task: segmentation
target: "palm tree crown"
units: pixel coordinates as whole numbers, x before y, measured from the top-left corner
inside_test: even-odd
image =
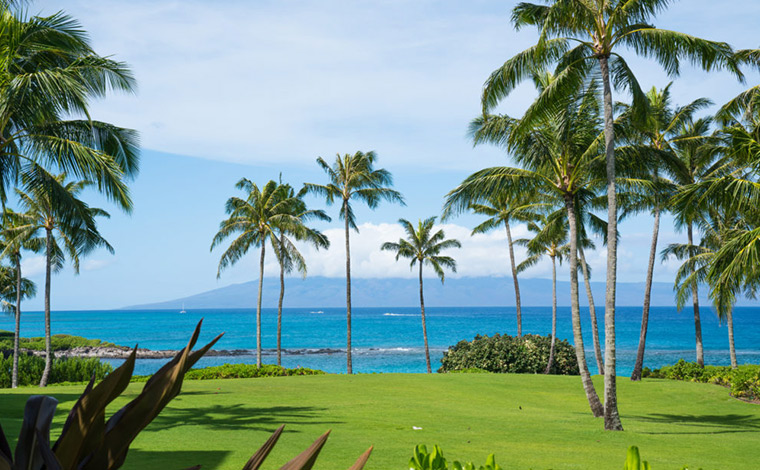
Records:
[[[452,248],[461,248],[460,242],[455,239],[446,239],[442,229],[433,233],[436,216],[423,220],[419,220],[416,228],[412,223],[405,219],[398,219],[408,237],[400,239],[397,243],[387,242],[381,246],[381,250],[396,252],[396,261],[403,257],[410,259],[410,270],[419,263],[419,280],[421,315],[425,352],[427,372],[432,373],[426,324],[423,282],[423,265],[431,266],[443,284],[445,278],[444,267],[456,273],[456,263],[453,258],[440,254],[444,250]]]

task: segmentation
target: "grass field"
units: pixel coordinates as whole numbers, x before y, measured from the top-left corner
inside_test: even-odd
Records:
[[[620,409],[626,432],[603,432],[601,421],[590,416],[578,377],[530,375],[458,374],[380,374],[351,376],[333,375],[184,382],[183,393],[144,431],[132,446],[125,469],[180,469],[201,463],[204,469],[239,469],[277,426],[286,423],[286,430],[265,468],[278,468],[329,428],[333,431],[315,468],[325,470],[346,469],[370,445],[376,446],[367,469],[405,469],[415,444],[441,445],[448,460],[471,460],[480,465],[492,451],[504,469],[621,469],[629,445],[638,445],[655,470],[679,470],[683,467],[726,470],[757,469],[760,458],[760,406],[731,399],[726,389],[714,385],[655,380],[634,383],[622,378],[618,381]],[[25,398],[40,392],[38,388],[0,391],[0,421],[12,441],[17,437]],[[60,400],[54,437],[83,386],[56,386],[45,390]],[[144,385],[135,382],[116,405],[121,406]]]

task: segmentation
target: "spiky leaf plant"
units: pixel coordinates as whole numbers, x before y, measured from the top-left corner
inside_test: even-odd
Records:
[[[51,448],[50,429],[58,402],[54,397],[39,395],[30,397],[26,404],[20,436],[14,454],[0,425],[0,470],[116,470],[124,464],[130,445],[141,431],[151,422],[180,391],[185,374],[224,334],[219,335],[200,349],[192,351],[198,339],[202,324],[201,319],[186,347],[149,379],[138,396],[106,420],[105,408],[125,391],[130,382],[136,359],[136,347],[124,363],[96,385],[92,379],[70,412],[59,437]],[[310,447],[283,466],[281,470],[311,470],[329,434],[329,430],[313,443]],[[282,425],[244,466],[243,470],[258,470],[284,430]],[[349,470],[362,470],[372,450],[371,446]],[[197,465],[193,470],[201,469]]]

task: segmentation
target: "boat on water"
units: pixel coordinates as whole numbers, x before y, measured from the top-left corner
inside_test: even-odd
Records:
[[[179,313],[182,314],[183,314],[187,313],[185,309],[185,306],[183,302],[182,308]]]

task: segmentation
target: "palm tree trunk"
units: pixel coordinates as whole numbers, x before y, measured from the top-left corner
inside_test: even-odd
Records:
[[[704,356],[701,324],[698,294],[698,285],[695,279],[692,283],[692,296],[695,327],[696,351],[696,357],[697,363],[700,367],[704,367]],[[690,247],[694,245],[693,240],[693,229],[690,221],[687,226],[687,231],[688,243]]]
[[[262,354],[261,331],[261,312],[262,306],[263,284],[264,271],[265,253],[265,240],[262,240],[260,259],[260,273],[258,289],[257,309],[256,316],[256,327],[257,367],[261,368],[262,364]]]
[[[599,374],[603,374],[604,370],[604,365],[600,343],[597,317],[594,299],[590,284],[590,277],[583,249],[580,246],[578,250],[580,263],[584,279],[584,283],[588,300],[591,321],[594,350],[596,360]]]
[[[596,391],[587,365],[583,340],[579,307],[578,281],[577,266],[577,229],[576,216],[573,197],[570,195],[565,195],[565,204],[568,215],[568,222],[570,233],[570,248],[569,261],[571,296],[571,304],[572,322],[576,356],[582,380],[583,387],[593,415],[595,417],[601,417],[604,413],[604,409]]]
[[[549,356],[546,369],[544,374],[549,374],[553,365],[555,349],[556,337],[557,315],[557,304],[556,281],[556,257],[551,255],[552,265],[552,316],[551,339]]]
[[[344,198],[343,205],[344,203],[345,225],[345,238],[346,260],[346,292],[347,314],[347,374],[352,374],[352,357],[351,334],[352,330],[351,321],[351,315],[352,311],[351,302],[350,252],[349,232],[348,207],[348,200]]]
[[[45,292],[44,304],[45,316],[45,341],[46,355],[45,366],[40,383],[40,387],[44,387],[47,385],[52,367],[52,355],[51,332],[50,302],[51,282],[51,267],[52,245],[52,229],[46,229],[46,269]]]
[[[636,360],[631,377],[632,382],[641,380],[648,324],[653,276],[657,246],[660,221],[660,211],[659,207],[655,207],[654,212],[654,223],[646,282],[640,336]]]
[[[733,311],[733,307],[730,307],[727,312],[728,335],[730,355],[731,367],[735,369],[738,365],[736,354],[734,336]]]
[[[616,198],[613,111],[612,92],[611,88],[608,61],[609,57],[603,55],[598,57],[602,74],[603,88],[607,187],[608,209],[608,240],[607,273],[605,310],[605,341],[604,406],[604,424],[605,430],[623,430],[617,406],[616,379],[616,346],[615,323],[616,285],[617,251],[617,202]],[[570,256],[575,256],[574,251]]]
[[[515,291],[515,292],[517,327],[517,336],[521,338],[522,332],[521,303],[521,300],[514,253],[510,227],[508,220],[505,220],[505,225],[508,243],[511,267]]]
[[[285,271],[283,262],[281,260],[280,265],[280,291],[278,303],[277,331],[277,365],[281,367],[281,343],[282,321],[282,312],[285,288],[284,277],[284,271]],[[281,244],[281,251],[283,248],[283,244]]]
[[[21,302],[21,274],[20,255],[17,251],[14,256],[16,267],[16,300],[15,319],[14,342],[12,376],[12,388],[18,388],[18,375],[20,347],[20,320],[21,312],[20,308]]]
[[[427,334],[426,326],[425,307],[424,303],[423,286],[423,275],[422,277],[423,270],[422,261],[420,261],[419,274],[420,295],[421,313],[423,334],[424,340],[426,363],[427,369],[427,373],[432,373]]]

